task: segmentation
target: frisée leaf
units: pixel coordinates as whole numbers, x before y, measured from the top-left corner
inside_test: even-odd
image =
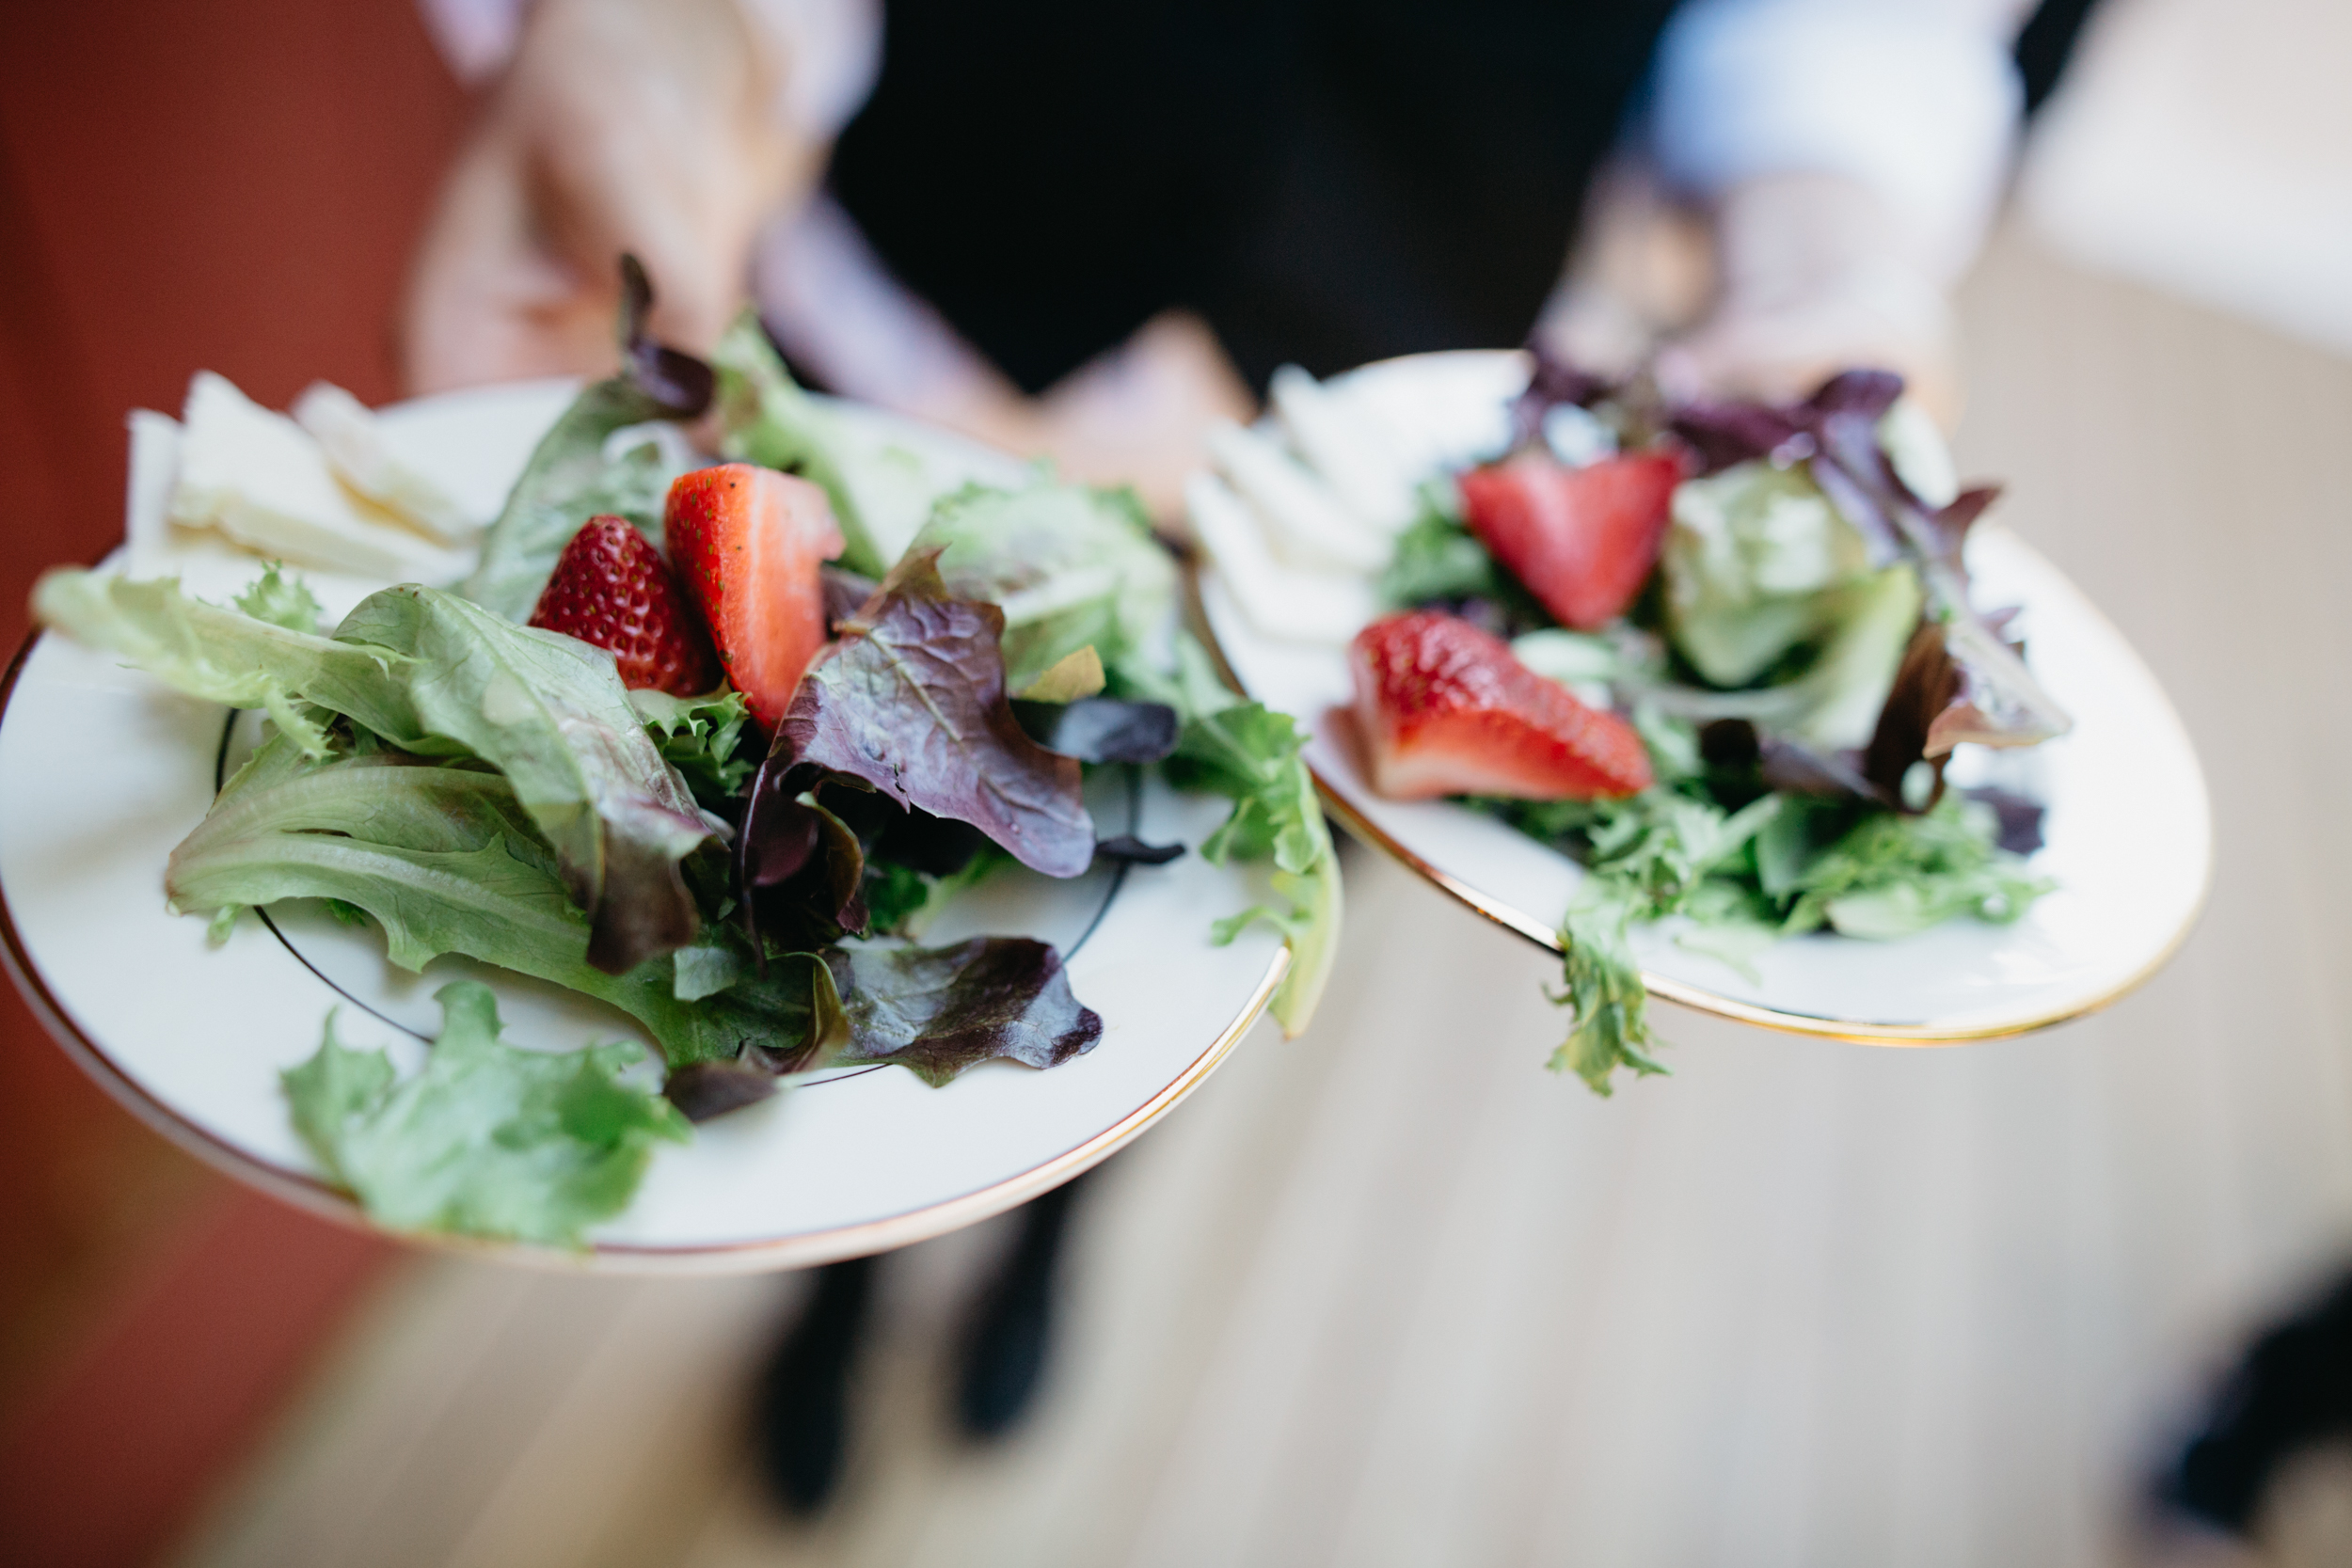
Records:
[[[282,733],[311,756],[324,756],[328,746],[324,719],[310,704],[389,725],[412,726],[412,717],[399,693],[395,671],[406,660],[392,650],[317,635],[187,597],[171,579],[140,581],[75,568],[57,568],[43,574],[35,588],[31,608],[37,620],[87,644],[116,654],[186,695],[233,706],[264,709]]]
[[[256,619],[299,633],[317,635],[322,631],[323,609],[302,578],[285,574],[279,562],[265,562],[263,575],[232,601],[238,609]]]
[[[375,1222],[400,1231],[437,1230],[579,1247],[587,1227],[620,1212],[630,1201],[659,1143],[684,1143],[691,1136],[683,1115],[656,1094],[620,1083],[618,1075],[641,1057],[640,1047],[621,1042],[560,1054],[521,1050],[503,1043],[494,995],[478,982],[457,982],[439,990],[443,1027],[421,1071],[400,1083],[381,1051],[352,1051],[337,1041],[331,1017],[318,1053],[281,1076],[296,1129],[335,1181],[353,1192]]]

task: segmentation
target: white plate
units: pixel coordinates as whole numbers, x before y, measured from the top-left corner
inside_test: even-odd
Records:
[[[1756,980],[1676,942],[1678,921],[1636,928],[1633,945],[1651,993],[1700,1009],[1784,1030],[1881,1043],[1932,1043],[1994,1037],[2048,1026],[2108,1004],[2159,969],[2192,927],[2210,880],[2212,844],[2207,793],[2188,736],[2153,676],[2111,624],[2046,561],[2003,527],[1976,529],[1967,551],[1979,604],[2023,606],[2030,661],[2039,678],[2077,721],[2074,733],[2003,764],[2026,768],[2049,811],[2032,869],[2059,884],[2013,927],[1958,920],[1906,940],[1882,943],[1823,934],[1779,942],[1755,961]],[[1583,873],[1574,862],[1486,816],[1452,803],[1388,801],[1372,791],[1331,713],[1352,695],[1342,649],[1270,639],[1245,618],[1212,567],[1201,572],[1203,609],[1226,662],[1248,694],[1298,717],[1312,731],[1306,753],[1332,812],[1353,832],[1506,927],[1557,951],[1557,927]],[[1330,385],[1419,457],[1457,462],[1498,449],[1507,430],[1506,404],[1526,384],[1526,361],[1515,353],[1466,353],[1408,357],[1367,367]],[[1987,758],[1972,747],[1954,762],[1954,777],[1965,784]]]
[[[468,974],[491,983],[515,1043],[555,1050],[644,1034],[624,1015],[561,990],[447,956],[414,977],[390,969],[373,932],[349,930],[299,905],[241,923],[225,947],[209,946],[203,922],[165,912],[161,877],[167,853],[201,818],[215,791],[230,717],[56,636],[30,641],[8,670],[0,715],[0,932],[10,970],[56,1037],[134,1111],[197,1154],[305,1206],[359,1224],[358,1209],[321,1182],[291,1128],[277,1074],[315,1052],[330,1007],[347,1044],[389,1046],[404,1069],[420,1059],[437,986]],[[701,1127],[691,1146],[663,1148],[630,1209],[592,1234],[592,1254],[499,1246],[496,1255],[630,1270],[737,1271],[796,1266],[902,1244],[999,1212],[1096,1164],[1200,1083],[1264,1008],[1286,962],[1277,936],[1260,928],[1220,950],[1208,942],[1209,923],[1265,896],[1258,877],[1184,856],[1164,868],[1100,869],[1066,883],[1010,870],[949,909],[928,936],[942,942],[978,933],[1035,935],[1061,948],[1075,994],[1104,1020],[1092,1052],[1051,1071],[988,1063],[939,1090],[893,1067],[822,1081]],[[483,513],[493,512],[535,439],[570,395],[564,386],[537,385],[421,401],[390,411],[397,439]],[[1221,817],[1224,801],[1188,797],[1104,769],[1090,795],[1105,831],[1198,845]],[[868,419],[950,483],[1018,476],[1019,465],[951,436]],[[193,540],[150,546],[193,590],[215,598],[251,580],[259,562]],[[307,573],[336,614],[375,584]]]

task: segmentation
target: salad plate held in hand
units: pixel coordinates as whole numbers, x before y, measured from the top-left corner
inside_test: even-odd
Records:
[[[597,1197],[569,1247],[506,1246],[501,1255],[637,1270],[730,1271],[796,1266],[903,1244],[1003,1211],[1102,1160],[1199,1085],[1275,997],[1290,962],[1281,931],[1267,924],[1216,929],[1217,922],[1268,899],[1268,871],[1201,853],[1231,802],[1173,788],[1152,770],[1106,765],[1087,778],[1085,802],[1102,840],[1189,848],[1169,862],[1106,852],[1078,875],[1050,878],[1011,863],[946,902],[921,934],[935,950],[984,935],[1051,943],[1073,995],[1101,1019],[1092,1046],[1047,1069],[987,1060],[936,1088],[906,1067],[836,1065],[693,1128],[652,1094],[662,1083],[652,1034],[628,1014],[564,987],[444,951],[414,974],[388,961],[385,930],[334,899],[294,898],[212,922],[167,909],[164,868],[265,732],[261,714],[186,697],[106,652],[49,632],[30,640],[8,670],[0,729],[0,910],[9,967],[50,1029],[93,1075],[152,1126],[231,1174],[347,1223],[366,1220],[288,1116],[297,1080],[381,1061],[403,1085],[457,1051],[460,980],[486,985],[508,1046],[555,1053],[616,1041],[614,1092],[575,1085],[545,1102],[567,1125],[634,1116],[664,1134],[631,1196]],[[379,432],[393,459],[477,519],[496,514],[539,439],[574,404],[576,388],[548,384],[467,392],[386,410]],[[911,532],[935,496],[971,482],[1020,486],[1025,467],[961,440],[860,410],[834,407],[827,461],[859,463],[868,535]],[[166,519],[178,431],[155,419],[136,425],[126,563],[133,578],[176,577],[189,597],[223,605],[260,576],[261,559]],[[304,573],[329,626],[387,581],[329,567]],[[406,1233],[501,1229],[494,1194],[472,1210],[486,1225],[393,1224]],[[296,725],[321,714],[297,703],[272,711]],[[436,1135],[449,1148],[467,1136],[462,1119]],[[479,1134],[493,1141],[514,1134],[512,1118]]]
[[[2059,720],[2030,748],[1951,747],[1943,776],[1954,799],[2029,800],[2042,807],[2038,834],[1996,859],[2031,902],[1867,940],[1813,916],[1804,933],[1725,942],[1708,928],[1704,901],[1670,906],[1625,932],[1642,990],[1677,1004],[1780,1030],[1888,1044],[1969,1041],[2044,1028],[2110,1003],[2157,970],[2186,934],[2205,896],[2213,848],[2205,787],[2186,734],[2153,676],[2109,622],[2049,562],[1996,522],[1966,531],[1962,616],[1972,603],[2026,657]],[[1328,807],[1349,830],[1502,926],[1557,952],[1574,948],[1562,928],[1593,888],[1592,859],[1529,836],[1491,801],[1389,798],[1374,787],[1349,653],[1362,627],[1401,608],[1391,561],[1416,510],[1464,509],[1454,480],[1521,443],[1570,470],[1624,437],[1586,413],[1589,388],[1563,396],[1564,412],[1531,422],[1527,355],[1480,352],[1422,356],[1370,366],[1323,384],[1277,378],[1277,416],[1254,431],[1227,430],[1216,450],[1221,477],[1199,476],[1191,501],[1209,561],[1200,576],[1203,607],[1220,653],[1243,691],[1295,716],[1311,734],[1305,752]],[[1664,601],[1676,585],[1653,583],[1607,634],[1656,647]],[[1592,654],[1599,641],[1549,628],[1509,644],[1535,665],[1548,648]],[[1613,701],[1608,670],[1547,670],[1605,711]],[[1756,692],[1707,689],[1684,711],[1766,712]],[[1641,687],[1619,673],[1613,703],[1631,722]],[[1849,746],[1874,738],[1867,721],[1888,693],[1882,683]],[[1772,462],[1803,471],[1806,445],[1773,453]],[[1681,648],[1667,677],[1699,685]],[[1711,470],[1667,436],[1686,474]],[[1456,521],[1450,543],[1486,563]],[[1923,577],[1947,569],[1921,556]]]

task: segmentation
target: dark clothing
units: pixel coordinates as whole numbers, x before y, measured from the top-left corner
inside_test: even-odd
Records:
[[[1200,310],[1255,386],[1287,359],[1322,374],[1397,353],[1518,343],[1561,272],[1589,175],[1611,146],[1675,0],[889,0],[881,80],[834,153],[832,186],[887,263],[1025,390],[1038,391],[1171,305]]]

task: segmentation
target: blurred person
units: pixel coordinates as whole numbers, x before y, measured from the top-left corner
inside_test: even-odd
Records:
[[[1948,423],[1960,396],[1947,290],[1974,255],[1998,197],[2021,101],[2011,46],[2026,7],[2018,0],[422,0],[444,54],[488,95],[416,258],[400,346],[415,391],[607,367],[618,254],[641,256],[657,286],[656,334],[706,352],[748,296],[797,371],[823,388],[959,430],[1096,483],[1131,483],[1168,517],[1214,420],[1250,418],[1270,372],[1293,361],[1320,375],[1401,353],[1541,341],[1587,368],[1620,372],[1648,358],[1668,391],[1793,397],[1852,363],[1890,366]],[[820,1504],[839,1469],[849,1369],[867,1318],[872,1262],[820,1270],[812,1305],[771,1368],[763,1398],[767,1452],[779,1495],[798,1508]],[[959,1423],[983,1436],[1018,1418],[1045,1363],[1054,1270],[1074,1188],[1032,1203],[961,1346]]]

